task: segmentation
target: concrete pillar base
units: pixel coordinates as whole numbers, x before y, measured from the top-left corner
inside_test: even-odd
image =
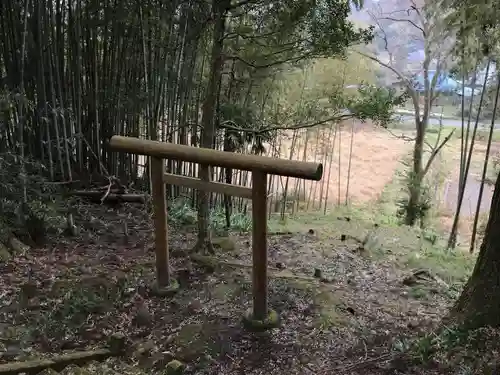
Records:
[[[152,295],[159,297],[168,297],[172,296],[177,293],[180,287],[179,283],[175,279],[171,279],[170,284],[167,286],[162,286],[160,287],[155,281],[152,286],[151,284],[150,290]]]
[[[280,320],[279,316],[277,312],[271,309],[268,312],[266,319],[262,320],[258,320],[253,318],[253,309],[248,309],[245,313],[243,317],[243,324],[246,329],[253,331],[263,331],[280,327]]]

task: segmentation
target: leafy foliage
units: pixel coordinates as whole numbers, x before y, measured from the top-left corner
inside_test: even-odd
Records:
[[[23,159],[12,153],[2,153],[0,159],[0,233],[4,238],[11,231],[18,232],[36,242],[43,239],[46,230],[50,228],[61,228],[64,222],[57,211],[56,189],[43,177],[45,173],[45,167],[38,161],[28,157]],[[23,204],[23,188],[25,184],[27,201]],[[19,175],[22,164],[25,171],[25,176]],[[19,180],[23,178],[24,182]]]
[[[240,11],[248,11],[245,17],[238,19],[238,23],[234,25],[233,33],[242,37],[244,48],[238,49],[244,53],[238,55],[237,59],[249,66],[254,68],[278,65],[286,62],[295,63],[305,59],[320,57],[342,56],[346,53],[346,48],[354,44],[367,43],[373,39],[373,32],[372,28],[363,29],[357,28],[348,19],[351,9],[348,1],[326,0],[286,0],[284,1],[270,1],[260,6],[250,2]]]
[[[64,222],[57,211],[58,202],[56,198],[57,192],[56,185],[48,183],[46,177],[48,173],[44,161],[31,155],[23,156],[19,155],[19,147],[6,147],[8,142],[1,143],[5,151],[0,153],[0,242],[5,242],[12,232],[30,242],[38,243],[44,240],[47,230],[62,228]],[[12,91],[5,90],[0,93],[0,131],[4,126],[8,130],[8,121],[11,111],[15,111],[18,106],[23,106],[25,115],[33,112],[33,104],[26,96]],[[0,142],[2,142],[2,137],[0,132]]]
[[[397,94],[395,89],[390,88],[378,87],[371,85],[362,85],[358,90],[358,95],[355,97],[350,99],[347,105],[353,116],[363,121],[370,119],[382,126],[387,127],[389,123],[393,120],[394,114],[393,108],[404,103],[406,99],[406,94],[401,95]]]
[[[425,227],[432,205],[432,198],[429,186],[423,181],[417,178],[411,169],[406,169],[402,175],[403,183],[408,192],[405,196],[397,201],[397,216],[402,221],[408,214],[408,210],[413,210],[412,215],[419,221],[422,228]],[[420,190],[419,200],[414,206],[410,207],[410,203],[411,189],[415,189],[415,188]]]
[[[488,56],[498,56],[499,52],[500,30],[498,27],[500,20],[496,12],[492,12],[491,9],[496,9],[499,4],[497,0],[491,0],[484,2],[479,2],[475,0],[442,0],[439,4],[440,12],[446,10],[445,22],[448,28],[455,32],[455,46],[454,50],[456,58],[457,65],[469,72],[474,69],[475,64]]]
[[[226,219],[224,210],[217,208],[211,210],[209,214],[209,226],[213,232],[217,234],[225,232],[228,229],[240,232],[246,232],[250,230],[252,225],[251,218],[249,215],[243,212],[238,212],[231,215],[231,227],[226,229]],[[179,198],[169,202],[169,219],[172,224],[178,226],[195,225],[197,220],[197,212],[189,203],[186,199]]]

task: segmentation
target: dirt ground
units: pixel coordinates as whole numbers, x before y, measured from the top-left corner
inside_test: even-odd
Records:
[[[351,123],[345,123],[342,131],[337,133],[334,145],[327,143],[329,139],[333,143],[334,137],[326,131],[320,134],[320,137],[312,136],[308,143],[308,161],[323,162],[323,179],[319,182],[299,182],[295,179],[291,179],[291,186],[298,186],[304,199],[316,201],[327,200],[333,204],[345,202],[347,189],[348,202],[360,204],[376,200],[380,195],[386,185],[392,181],[395,171],[401,166],[400,161],[411,149],[411,144],[393,136],[385,130],[375,128],[373,124],[354,123],[355,129],[351,152]],[[300,145],[294,155],[302,155],[304,151],[304,146]],[[283,151],[283,157],[289,157],[289,148]]]
[[[427,368],[395,360],[394,346],[404,337],[414,337],[436,326],[452,302],[451,284],[437,278],[423,284],[406,284],[408,271],[385,259],[376,257],[369,249],[362,250],[349,236],[361,235],[367,230],[341,219],[335,224],[348,235],[347,242],[320,228],[308,233],[307,227],[300,232],[284,235],[273,235],[269,237],[270,281],[270,305],[281,317],[281,327],[265,333],[253,333],[242,328],[241,317],[251,305],[251,235],[246,235],[216,240],[217,263],[209,267],[190,262],[186,254],[195,242],[191,228],[170,230],[171,266],[182,288],[173,297],[156,297],[150,293],[149,286],[154,280],[154,257],[150,219],[142,206],[104,207],[106,206],[80,206],[76,223],[82,229],[78,237],[70,239],[58,238],[53,244],[18,255],[14,260],[0,264],[0,364],[17,359],[44,357],[60,352],[102,347],[109,335],[123,333],[131,345],[125,357],[84,366],[79,371],[69,369],[65,374],[164,374],[166,363],[175,358],[185,364],[185,374],[337,374],[341,375],[424,374],[452,374],[446,366]],[[312,277],[317,268],[322,271],[322,281]],[[123,234],[124,221],[128,227],[128,237]]]

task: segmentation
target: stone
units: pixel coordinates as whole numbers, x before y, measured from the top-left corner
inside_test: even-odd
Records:
[[[147,326],[151,324],[153,319],[152,315],[147,307],[143,305],[144,306],[141,306],[137,309],[136,314],[133,320],[136,325],[139,326]]]
[[[169,362],[168,363],[166,367],[166,374],[169,375],[180,375],[183,373],[184,369],[184,365],[179,361],[174,359]]]
[[[154,342],[150,340],[138,344],[135,351],[136,356],[148,356],[152,354],[156,349],[156,346]]]
[[[12,257],[12,256],[7,247],[0,242],[0,263],[1,263],[9,261]]]
[[[151,367],[156,370],[160,371],[164,370],[173,359],[174,356],[173,353],[167,351],[165,352],[158,352],[154,353],[151,357]]]
[[[188,305],[188,311],[191,313],[196,313],[200,312],[203,308],[203,304],[198,300],[192,300]]]
[[[233,251],[236,249],[236,245],[235,240],[229,237],[220,237],[216,238],[212,239],[213,246],[222,250],[222,251],[229,252]]]

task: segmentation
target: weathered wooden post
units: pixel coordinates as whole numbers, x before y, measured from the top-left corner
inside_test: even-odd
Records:
[[[268,315],[268,285],[267,266],[268,262],[267,255],[267,216],[266,212],[267,208],[267,173],[260,171],[252,171],[252,213],[253,231],[252,235],[253,277],[253,319],[263,321],[267,319]]]
[[[168,247],[168,234],[166,193],[165,184],[163,183],[164,165],[164,159],[156,157],[150,157],[151,176],[154,224],[155,230],[155,251],[156,259],[157,289],[165,288],[170,286],[169,252]]]

